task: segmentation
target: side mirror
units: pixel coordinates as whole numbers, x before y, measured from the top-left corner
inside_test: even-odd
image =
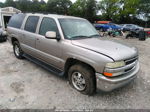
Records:
[[[56,39],[56,32],[52,31],[48,31],[47,33],[46,31],[45,37],[49,39]]]

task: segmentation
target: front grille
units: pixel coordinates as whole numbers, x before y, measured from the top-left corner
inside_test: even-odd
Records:
[[[125,64],[128,65],[129,65],[136,62],[138,60],[138,56],[125,60]],[[132,67],[125,70],[125,73],[132,71],[135,66],[132,66]],[[135,63],[135,65],[136,65],[136,64]]]
[[[132,70],[133,67],[130,68],[125,70],[125,72],[127,72],[131,70]]]
[[[129,59],[125,60],[125,64],[128,65],[134,62],[138,59],[137,55],[136,57]]]

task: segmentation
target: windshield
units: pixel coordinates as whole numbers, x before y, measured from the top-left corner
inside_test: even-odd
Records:
[[[93,26],[93,25],[88,22],[87,20],[77,19],[59,19],[61,26],[65,36],[65,38],[70,39],[77,39],[81,38],[79,39],[93,37],[97,37],[101,36],[99,34]]]

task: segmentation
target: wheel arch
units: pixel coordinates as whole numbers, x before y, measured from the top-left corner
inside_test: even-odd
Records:
[[[86,62],[84,62],[78,59],[72,58],[68,58],[66,61],[64,68],[65,74],[64,73],[65,77],[68,77],[68,71],[70,67],[76,64],[83,64],[89,67],[90,69],[91,67],[91,69],[95,74],[96,71],[92,65]]]
[[[13,42],[18,41],[19,42],[17,38],[15,37],[11,37],[11,44],[13,44]]]

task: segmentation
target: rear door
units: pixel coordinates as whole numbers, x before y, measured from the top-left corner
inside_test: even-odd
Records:
[[[39,17],[37,16],[29,16],[26,21],[25,25],[24,26],[24,30],[22,34],[22,38],[23,36],[22,41],[24,50],[26,53],[34,56],[36,52],[35,53],[35,48],[36,38],[37,34],[35,33],[37,28],[37,25],[39,21]]]

